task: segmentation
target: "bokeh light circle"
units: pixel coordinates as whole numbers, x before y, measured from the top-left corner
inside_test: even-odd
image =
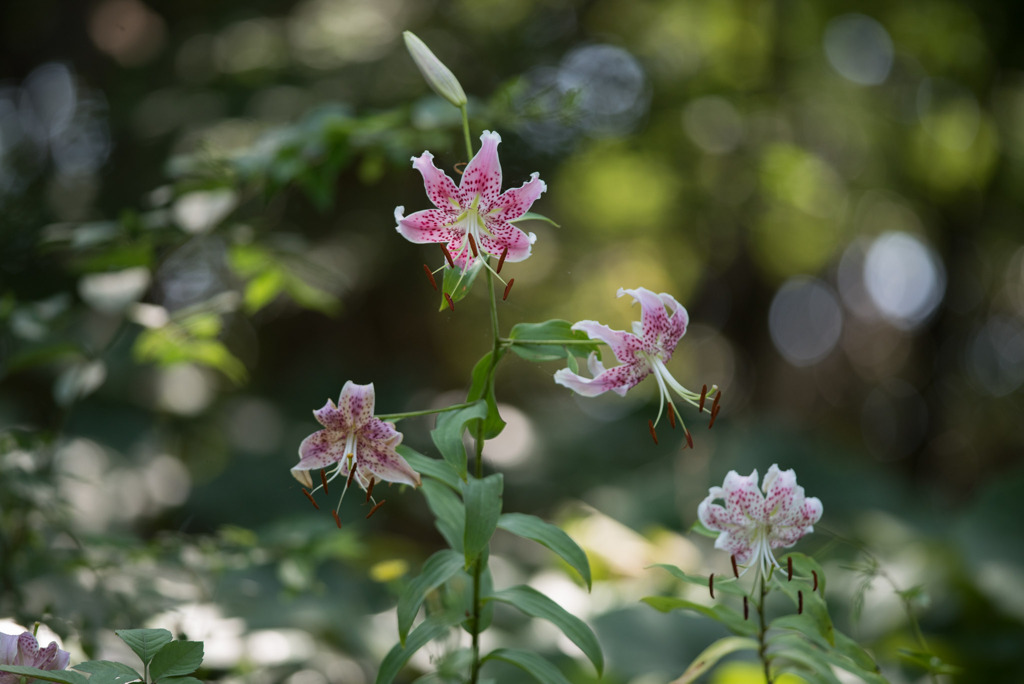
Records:
[[[894,46],[889,34],[881,24],[873,18],[860,14],[846,14],[831,20],[826,28],[824,38],[824,48],[829,62],[835,71],[848,80],[861,85],[877,85],[883,83],[889,75],[894,60]]]
[[[832,351],[839,339],[842,330],[843,316],[838,299],[832,289],[822,281],[804,276],[797,276],[786,281],[773,298],[769,312],[769,328],[772,340],[776,348],[788,362],[796,366],[810,366],[822,360]]]
[[[873,304],[887,321],[899,328],[908,330],[918,327],[934,312],[944,296],[946,280],[944,267],[932,249],[920,239],[908,233],[894,231],[884,233],[874,240],[866,254],[863,274],[865,286]]]

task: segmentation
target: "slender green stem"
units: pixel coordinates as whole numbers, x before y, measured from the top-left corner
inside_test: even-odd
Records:
[[[759,587],[760,599],[757,608],[759,616],[759,629],[758,633],[759,651],[759,657],[762,663],[766,684],[774,684],[770,670],[770,662],[767,656],[767,639],[766,641],[767,627],[765,617],[765,612],[766,597],[768,593],[767,580],[765,573],[759,571]]]
[[[513,346],[518,345],[527,346],[534,345],[553,346],[576,345],[586,345],[593,346],[599,344],[594,340],[585,340],[571,339],[567,340],[561,339],[542,340],[511,338],[501,338],[499,341],[502,346]]]
[[[430,409],[398,413],[386,414],[379,414],[375,416],[381,420],[396,421],[408,418],[441,413],[445,412],[458,410],[469,407],[472,403],[467,402],[442,408]]]
[[[473,153],[468,116],[467,105],[463,104],[460,108],[462,117],[463,130],[467,152],[467,161],[473,158]]]

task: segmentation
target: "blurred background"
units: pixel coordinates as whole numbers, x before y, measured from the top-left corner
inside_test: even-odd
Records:
[[[724,406],[712,432],[691,412],[694,450],[664,426],[659,447],[647,436],[657,391],[650,380],[623,398],[579,399],[550,380],[558,365],[504,359],[496,388],[508,428],[487,450],[488,464],[506,474],[505,508],[557,520],[588,552],[597,578],[591,595],[547,552],[497,536],[492,561],[498,586],[527,581],[594,625],[610,661],[605,683],[653,684],[674,678],[720,632],[705,620],[658,613],[637,602],[645,594],[686,591],[649,564],[668,561],[696,574],[725,569],[729,560],[689,530],[701,498],[732,469],[796,468],[801,485],[824,502],[823,522],[797,548],[823,560],[837,625],[871,648],[893,682],[921,682],[925,672],[898,653],[916,649],[907,610],[917,616],[930,650],[963,669],[956,682],[1024,681],[1024,589],[1022,385],[1024,378],[1024,58],[1021,5],[1001,2],[751,2],[735,0],[342,0],[182,2],[17,0],[0,8],[0,618],[27,626],[40,619],[80,658],[120,656],[111,630],[156,625],[207,643],[205,680],[305,684],[369,682],[397,635],[393,606],[403,578],[442,544],[421,496],[406,490],[367,522],[358,501],[345,501],[340,532],[326,511],[314,511],[289,473],[300,440],[319,427],[310,415],[349,380],[375,383],[379,413],[461,402],[473,363],[489,349],[486,300],[480,287],[453,312],[441,311],[420,265],[441,266],[440,250],[405,243],[394,233],[394,206],[416,211],[429,205],[409,158],[428,148],[448,173],[465,158],[458,112],[427,88],[402,45],[401,31],[413,30],[453,69],[469,95],[474,141],[484,127],[499,131],[506,188],[538,172],[549,188],[533,208],[558,223],[523,225],[538,235],[532,259],[504,268],[517,284],[500,311],[502,331],[521,321],[596,319],[622,329],[640,313],[614,297],[619,286],[670,292],[689,309],[691,324],[670,367],[684,386],[721,385]],[[576,682],[594,681],[594,673],[551,627],[498,612],[494,641],[542,649]],[[432,455],[429,418],[401,422],[406,444]],[[429,670],[445,646],[434,644],[414,658],[406,682]],[[741,661],[708,681],[758,682]],[[519,673],[494,669],[498,681],[518,682]]]

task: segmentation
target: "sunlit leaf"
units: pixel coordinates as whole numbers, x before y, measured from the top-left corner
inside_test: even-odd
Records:
[[[585,358],[593,351],[598,351],[598,344],[590,341],[584,332],[571,330],[571,323],[563,320],[550,320],[542,323],[521,323],[513,326],[508,339],[515,340],[540,341],[553,340],[568,340],[586,343],[584,344],[556,345],[512,344],[511,350],[522,358],[532,361],[552,361],[565,358],[570,355]]]
[[[546,547],[558,555],[578,573],[589,590],[592,584],[590,566],[585,552],[560,528],[535,516],[518,513],[505,513],[499,519],[496,527],[521,537],[534,541]]]
[[[547,620],[560,629],[564,635],[579,647],[592,663],[600,677],[603,671],[604,662],[601,647],[592,630],[581,620],[568,612],[554,601],[531,587],[520,585],[493,593],[488,599],[504,602],[517,608],[524,613],[530,616]]]
[[[483,663],[489,660],[500,660],[516,666],[528,673],[535,679],[543,684],[571,684],[559,670],[554,665],[535,653],[516,649],[501,648],[491,652],[482,659]]]
[[[692,662],[681,676],[670,684],[689,684],[710,670],[726,655],[743,650],[755,650],[759,649],[759,643],[753,639],[741,637],[730,636],[718,640],[703,650]]]

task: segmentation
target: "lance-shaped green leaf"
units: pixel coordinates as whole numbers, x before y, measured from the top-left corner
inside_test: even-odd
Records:
[[[581,620],[568,612],[552,599],[525,584],[493,593],[488,599],[502,602],[513,606],[529,616],[547,620],[556,626],[574,643],[578,646],[593,664],[599,676],[602,675],[604,662],[601,646],[592,630]]]
[[[770,650],[773,660],[773,664],[782,659],[807,667],[808,672],[800,672],[801,676],[816,684],[840,684],[840,680],[834,675],[825,651],[797,634],[791,633],[784,633],[770,639]],[[776,666],[776,672],[780,669]]]
[[[439,311],[444,311],[450,308],[446,294],[450,297],[453,304],[465,298],[483,267],[483,261],[475,260],[473,264],[464,271],[458,268],[445,267],[443,276]]]
[[[41,669],[33,667],[0,664],[0,672],[6,672],[16,674],[34,679],[62,684],[88,684],[88,680],[85,676],[72,671],[64,670],[58,670],[54,671]]]
[[[508,338],[513,341],[511,350],[521,357],[531,361],[550,361],[562,359],[572,355],[584,358],[598,349],[598,343],[590,341],[585,332],[572,330],[570,322],[556,319],[538,323],[521,323],[513,326]],[[556,343],[550,345],[526,344],[517,344],[515,340],[542,341],[566,341],[581,342],[585,344],[560,345]]]
[[[744,650],[758,650],[759,645],[756,640],[743,637],[730,636],[718,640],[702,651],[692,662],[681,676],[670,684],[690,684],[702,675],[711,670],[720,659],[729,654]]]
[[[172,634],[167,629],[127,629],[114,631],[116,635],[124,641],[140,659],[144,665],[148,665],[158,651],[173,640]]]
[[[718,575],[713,579],[713,587],[716,594],[718,593],[741,596],[747,595],[747,592],[740,586],[735,577]],[[710,591],[712,584],[708,577],[689,575],[677,567],[669,564],[655,564],[648,567],[655,567],[663,569],[684,582],[705,587]]]
[[[397,607],[398,625],[401,643],[405,644],[409,630],[416,615],[427,595],[462,569],[462,556],[452,550],[444,549],[433,554],[424,564],[421,574],[409,582],[399,599]]]
[[[474,367],[471,378],[471,386],[467,396],[467,402],[473,402],[483,398],[487,404],[487,415],[484,421],[483,439],[492,439],[502,432],[506,424],[500,417],[495,396],[492,366],[496,366],[504,354],[504,349],[499,349],[496,358],[493,352],[489,352],[480,359]],[[475,433],[477,421],[470,421],[468,428]]]
[[[451,465],[462,479],[466,479],[467,471],[467,456],[462,437],[466,427],[466,423],[472,420],[486,418],[488,411],[486,401],[478,401],[472,405],[456,411],[450,411],[439,415],[435,428],[431,433],[431,437],[445,461]]]
[[[121,663],[103,660],[105,661],[88,661],[75,665],[74,669],[90,674],[90,682],[101,682],[108,684],[126,684],[143,680],[143,676],[130,667]]]
[[[813,621],[818,632],[830,646],[834,646],[835,642],[834,628],[825,601],[818,592],[813,591],[813,584],[796,577],[791,581],[786,581],[786,572],[777,570],[772,584],[777,587],[792,600],[795,606],[799,607],[802,601],[803,609],[803,614],[809,616]],[[794,559],[794,576],[799,563]],[[820,582],[824,582],[824,574],[819,571]],[[807,567],[804,563],[799,564]]]
[[[464,490],[465,515],[464,550],[466,567],[470,566],[487,546],[494,533],[501,513],[503,485],[503,477],[499,472],[481,479],[471,477],[466,484]]]
[[[934,674],[955,675],[960,674],[963,670],[963,668],[943,662],[938,656],[932,653],[905,649],[898,649],[899,656],[905,661]],[[837,631],[837,645],[839,645],[839,638],[840,634]],[[843,636],[844,640],[849,638]]]
[[[533,515],[517,513],[508,513],[500,516],[497,527],[520,537],[534,541],[546,547],[555,553],[575,570],[590,590],[592,585],[590,566],[585,552],[560,528]]]
[[[815,635],[813,626],[801,630],[793,631],[769,632],[769,644],[774,649],[778,649],[779,655],[791,659],[817,663],[825,670],[831,672],[833,666],[850,672],[869,684],[888,684],[886,679],[879,672],[873,661],[868,656],[865,668],[862,656],[854,659],[824,641],[822,637]],[[799,621],[780,618],[772,623],[773,628],[783,624],[796,625]],[[801,618],[801,616],[786,616],[790,618]]]
[[[154,656],[150,665],[150,676],[153,681],[158,682],[164,679],[191,674],[201,665],[204,654],[204,647],[202,642],[188,641],[173,641],[163,646]]]
[[[428,478],[423,480],[420,490],[424,495],[428,505],[435,517],[435,525],[452,549],[461,553],[463,549],[463,544],[465,524],[465,508],[461,499],[449,488],[432,479]]]
[[[429,642],[446,634],[450,628],[458,624],[464,617],[460,611],[446,611],[446,612],[430,616],[417,626],[401,644],[396,644],[385,657],[378,671],[374,684],[390,684],[405,665],[413,654]]]
[[[428,457],[403,444],[396,448],[397,453],[402,456],[413,469],[422,475],[433,478],[447,485],[455,491],[460,491],[461,480],[451,465],[444,461]]]
[[[675,610],[685,610],[698,613],[715,620],[725,626],[735,634],[750,636],[756,634],[757,630],[756,621],[752,619],[745,620],[738,612],[722,604],[717,604],[711,607],[676,597],[650,596],[641,600],[661,612],[669,612]]]
[[[535,653],[516,649],[501,648],[491,652],[484,657],[481,661],[498,660],[514,665],[525,671],[542,684],[571,684],[567,678],[551,663]]]
[[[560,227],[561,226],[551,219],[539,213],[531,211],[528,211],[520,217],[516,219],[512,219],[510,223],[516,223],[527,220],[539,220],[544,221],[556,227]]]

